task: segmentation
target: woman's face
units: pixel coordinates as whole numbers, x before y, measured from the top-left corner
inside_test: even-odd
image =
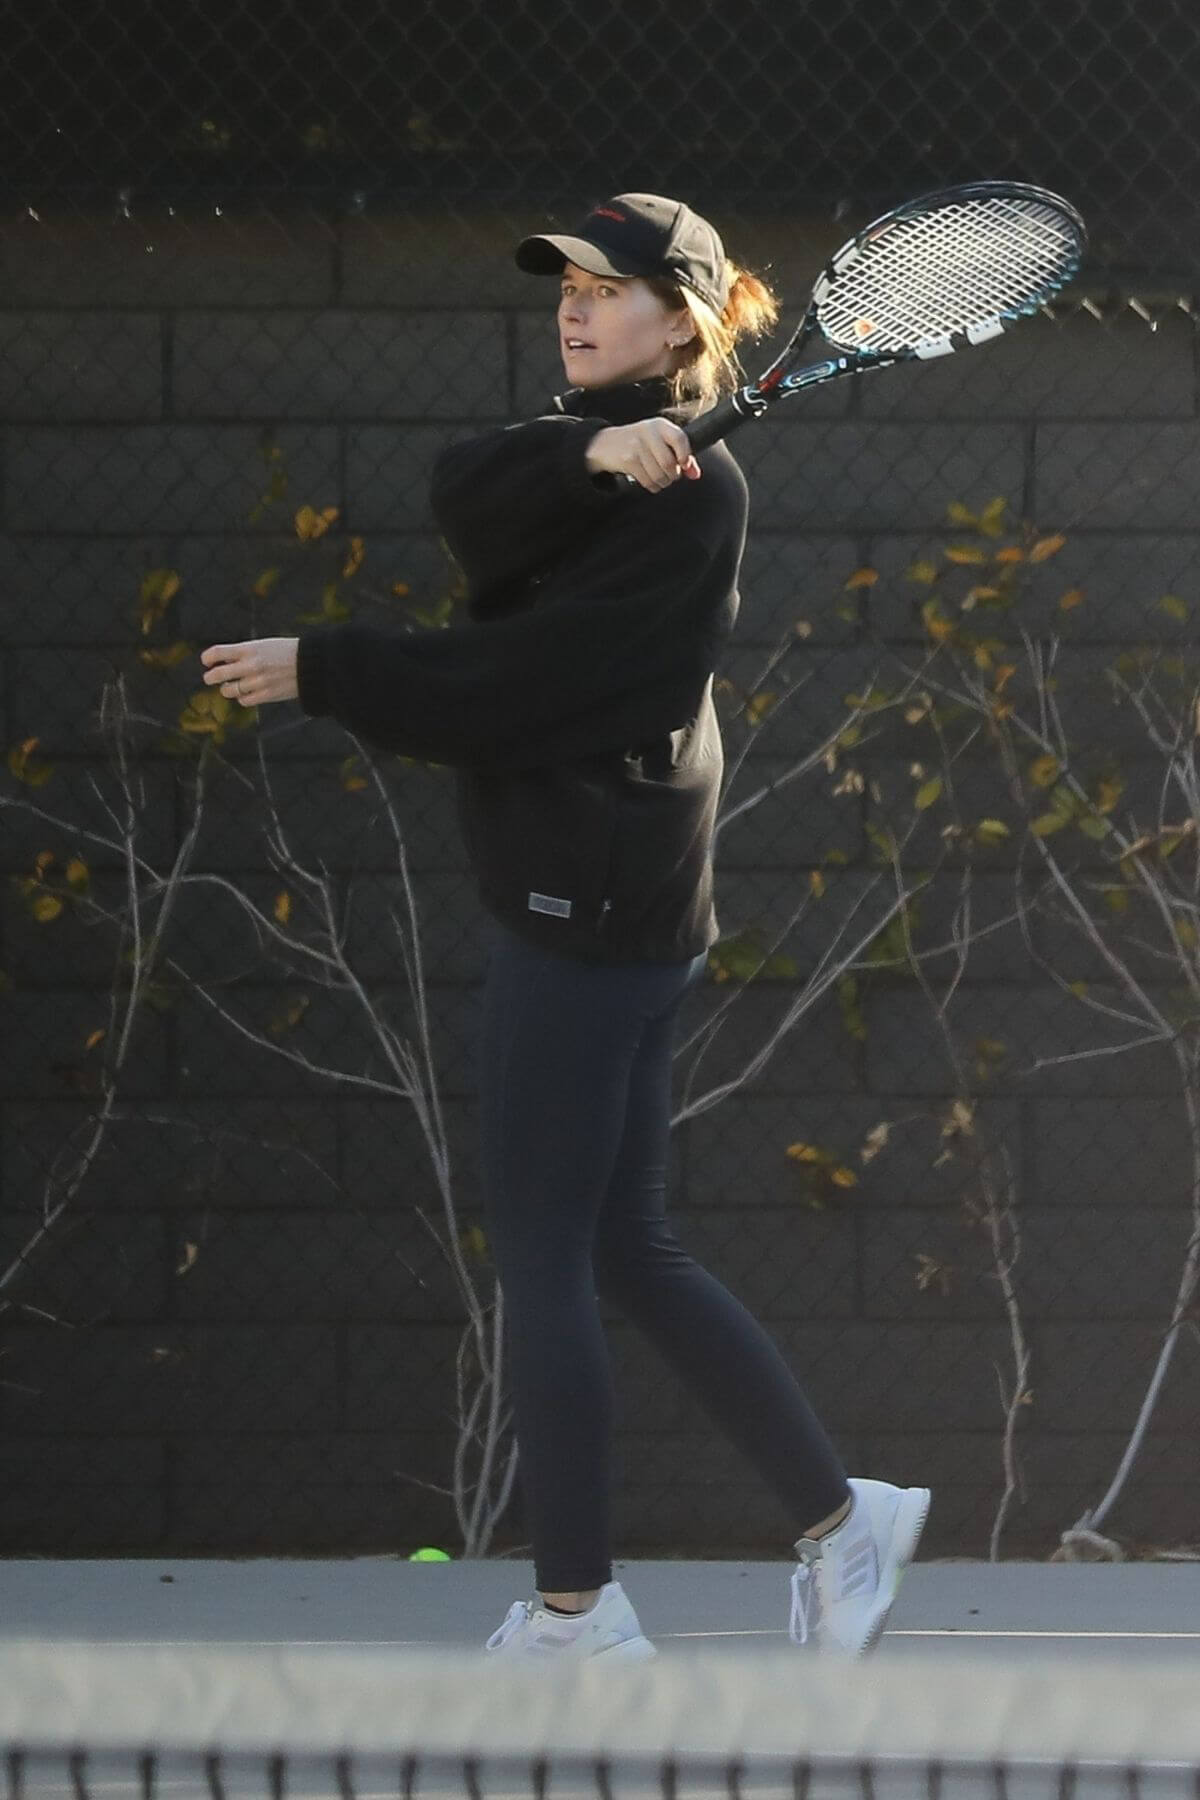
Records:
[[[642,278],[593,275],[568,261],[562,270],[558,321],[561,356],[568,381],[574,386],[597,387],[669,373],[676,365],[676,346],[685,344],[695,331],[687,308],[669,311]]]

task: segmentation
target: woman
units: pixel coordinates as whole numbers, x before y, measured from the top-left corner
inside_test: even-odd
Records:
[[[776,322],[775,299],[761,282],[729,261],[715,228],[682,203],[656,195],[622,194],[594,208],[572,236],[529,236],[515,251],[520,268],[560,278],[559,343],[569,388],[545,415],[449,445],[433,468],[432,512],[467,579],[471,624],[399,635],[352,623],[204,651],[205,680],[246,705],[296,697],[308,715],[330,714],[378,746],[455,766],[463,829],[492,931],[479,1070],[485,1217],[507,1313],[510,1384],[539,1602],[516,1601],[486,1647],[509,1654],[654,1655],[610,1562],[610,1456],[613,1391],[597,1293],[635,1322],[792,1513],[798,1532],[790,1636],[804,1643],[813,1622],[821,1650],[859,1655],[876,1641],[926,1518],[929,1490],[850,1480],[773,1340],[730,1293],[679,1246],[665,1218],[674,1022],[719,933],[712,899],[712,832],[724,764],[711,677],[734,623],[747,511],[746,481],[723,442],[694,456],[683,426],[738,381],[737,341]]]

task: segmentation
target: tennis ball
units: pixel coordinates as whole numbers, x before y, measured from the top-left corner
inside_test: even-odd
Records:
[[[411,1553],[408,1560],[422,1562],[440,1562],[452,1560],[451,1556],[441,1549],[434,1547],[422,1547]]]

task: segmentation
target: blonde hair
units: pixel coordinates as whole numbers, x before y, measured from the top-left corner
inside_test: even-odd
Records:
[[[686,307],[696,325],[696,333],[680,351],[680,360],[670,377],[674,404],[699,399],[706,409],[722,395],[742,385],[746,378],[735,345],[745,336],[758,339],[779,321],[779,299],[762,279],[726,258],[728,298],[720,315],[706,302],[668,277],[648,277],[649,288],[669,310]]]

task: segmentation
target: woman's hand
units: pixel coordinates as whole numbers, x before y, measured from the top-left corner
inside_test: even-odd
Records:
[[[652,417],[632,424],[604,428],[591,439],[585,455],[585,463],[590,473],[626,474],[650,491],[659,491],[669,486],[681,476],[697,480],[702,474],[683,427],[661,417]]]
[[[206,668],[203,678],[205,685],[219,685],[224,696],[250,708],[268,702],[296,699],[299,693],[296,672],[298,637],[257,639],[239,643],[212,645],[199,655]]]

